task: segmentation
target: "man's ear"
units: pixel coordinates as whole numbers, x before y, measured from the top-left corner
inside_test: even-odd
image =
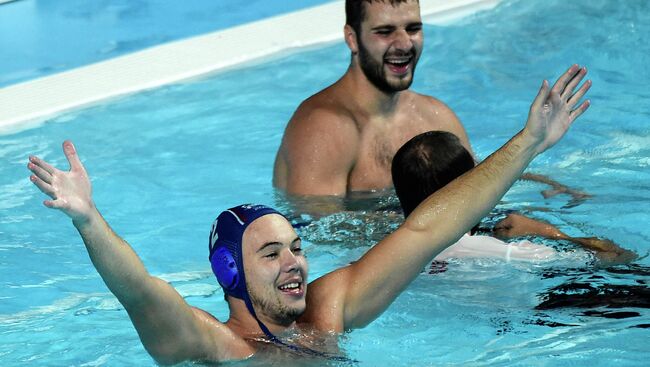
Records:
[[[352,54],[357,54],[358,52],[358,42],[357,35],[355,31],[350,25],[346,24],[344,27],[344,38],[347,45],[350,50],[351,50]]]

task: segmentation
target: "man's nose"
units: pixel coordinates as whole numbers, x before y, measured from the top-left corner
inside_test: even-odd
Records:
[[[394,38],[393,45],[396,49],[404,51],[410,51],[413,46],[413,42],[410,33],[405,30],[397,30],[394,34]]]
[[[298,265],[298,260],[296,255],[289,249],[285,251],[283,251],[281,258],[281,267],[284,272],[289,272],[297,270],[299,266]]]

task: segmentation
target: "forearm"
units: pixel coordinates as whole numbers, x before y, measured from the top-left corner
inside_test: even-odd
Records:
[[[52,199],[43,201],[46,207],[60,210],[70,218],[81,236],[84,242],[92,262],[108,287],[126,309],[143,343],[149,352],[159,361],[174,363],[189,359],[201,359],[208,349],[205,336],[209,334],[208,329],[202,328],[193,311],[179,294],[168,284],[162,280],[149,275],[138,257],[128,244],[113,232],[94,205],[90,180],[71,142],[66,140],[63,145],[64,152],[70,164],[70,171],[64,172],[37,157],[31,156],[28,167],[32,173],[30,179],[40,190]]]
[[[137,304],[146,294],[147,285],[152,284],[151,279],[139,257],[123,239],[116,235],[98,211],[94,207],[85,219],[72,220],[83,240],[91,260],[96,269],[110,290],[127,309],[132,304]]]
[[[345,295],[345,327],[354,327],[371,321],[387,307],[394,299],[419,273],[424,266],[439,253],[456,241],[493,208],[534,157],[554,145],[566,132],[575,119],[589,107],[589,101],[577,105],[592,83],[587,82],[573,93],[586,73],[586,69],[573,65],[558,80],[551,89],[545,80],[531,106],[525,128],[486,160],[429,197],[415,209],[400,228],[372,248],[358,261],[347,268],[348,280]]]
[[[626,264],[636,260],[638,256],[635,252],[622,248],[613,242],[608,240],[592,237],[589,238],[583,237],[576,238],[567,236],[565,239],[578,245],[587,250],[592,251],[602,266],[609,266],[621,264]]]
[[[348,268],[351,280],[345,304],[351,305],[346,310],[346,327],[352,328],[362,326],[374,319],[420,272],[422,268],[441,252],[455,242],[486,214],[491,210],[536,154],[535,141],[523,133],[519,133],[512,139],[478,166],[453,181],[442,189],[437,191],[419,205],[409,216],[403,225],[395,232],[376,245],[359,260]]]
[[[500,149],[491,155],[475,168],[455,180],[426,199],[406,220],[405,226],[415,232],[422,232],[435,236],[431,242],[433,247],[444,244],[433,256],[456,241],[491,210],[536,155],[536,142],[523,131],[514,137]]]
[[[206,336],[210,333],[201,327],[191,308],[177,292],[166,282],[150,275],[137,255],[125,240],[116,235],[97,210],[93,210],[84,222],[73,221],[85,244],[91,260],[107,286],[125,308],[145,348],[159,363],[172,364],[187,360],[200,359],[206,354]]]
[[[503,219],[496,224],[493,229],[493,235],[504,240],[521,236],[533,235],[556,240],[569,238],[568,236],[562,232],[556,227],[551,224],[523,216],[519,214],[510,213]]]

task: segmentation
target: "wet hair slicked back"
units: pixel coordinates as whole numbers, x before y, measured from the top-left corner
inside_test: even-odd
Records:
[[[365,19],[366,15],[366,8],[364,3],[369,4],[376,2],[387,2],[394,6],[411,1],[413,0],[346,0],[345,4],[346,18],[346,24],[351,26],[357,34],[359,34],[361,22]],[[420,0],[415,0],[418,2]]]
[[[472,155],[463,146],[457,136],[451,133],[442,131],[431,131],[416,136],[410,140],[399,149],[393,158],[391,172],[395,190],[406,217],[423,201],[429,196],[475,166]]]

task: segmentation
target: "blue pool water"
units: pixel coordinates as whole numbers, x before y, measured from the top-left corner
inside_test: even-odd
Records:
[[[326,3],[332,0],[305,0],[295,1],[273,0],[231,1],[225,0],[187,0],[183,1],[137,0],[90,1],[80,0],[22,0],[0,6],[0,81],[0,87],[11,84],[47,75],[118,56],[174,40],[223,29],[268,17]]]
[[[507,194],[502,207],[526,210],[532,216],[552,222],[571,235],[607,237],[643,256],[632,265],[601,269],[575,262],[548,264],[521,264],[482,260],[454,261],[446,273],[420,276],[381,317],[365,329],[354,331],[341,338],[341,348],[362,366],[392,365],[397,366],[647,366],[650,313],[648,307],[650,223],[650,124],[650,46],[645,39],[650,32],[650,2],[572,1],[553,0],[544,4],[516,0],[448,27],[426,27],[425,48],[413,88],[446,101],[464,122],[476,152],[484,158],[520,128],[542,79],[556,77],[573,61],[589,66],[594,85],[590,93],[593,105],[562,142],[533,162],[530,169],[592,194],[594,198],[570,208],[566,196],[544,199],[538,192],[545,187],[521,181]],[[144,366],[155,365],[142,346],[126,314],[97,276],[73,227],[64,216],[41,205],[43,197],[28,181],[27,156],[32,153],[65,167],[60,145],[64,139],[73,139],[91,176],[96,204],[115,230],[135,248],[150,272],[171,282],[191,304],[210,311],[221,320],[227,318],[227,308],[207,263],[207,237],[211,222],[221,209],[246,201],[286,206],[271,187],[272,162],[286,122],[299,101],[337,79],[346,69],[350,54],[342,43],[320,49],[311,50],[190,83],[177,84],[56,117],[35,129],[0,137],[0,360],[2,365]],[[311,267],[311,279],[353,260],[400,223],[398,213],[353,211],[322,218],[301,230]],[[551,295],[572,296],[572,305],[590,289],[596,293],[583,306],[540,310],[534,308],[544,301],[558,301]],[[565,244],[562,248],[580,260],[580,252]],[[388,207],[394,199],[381,198]]]

